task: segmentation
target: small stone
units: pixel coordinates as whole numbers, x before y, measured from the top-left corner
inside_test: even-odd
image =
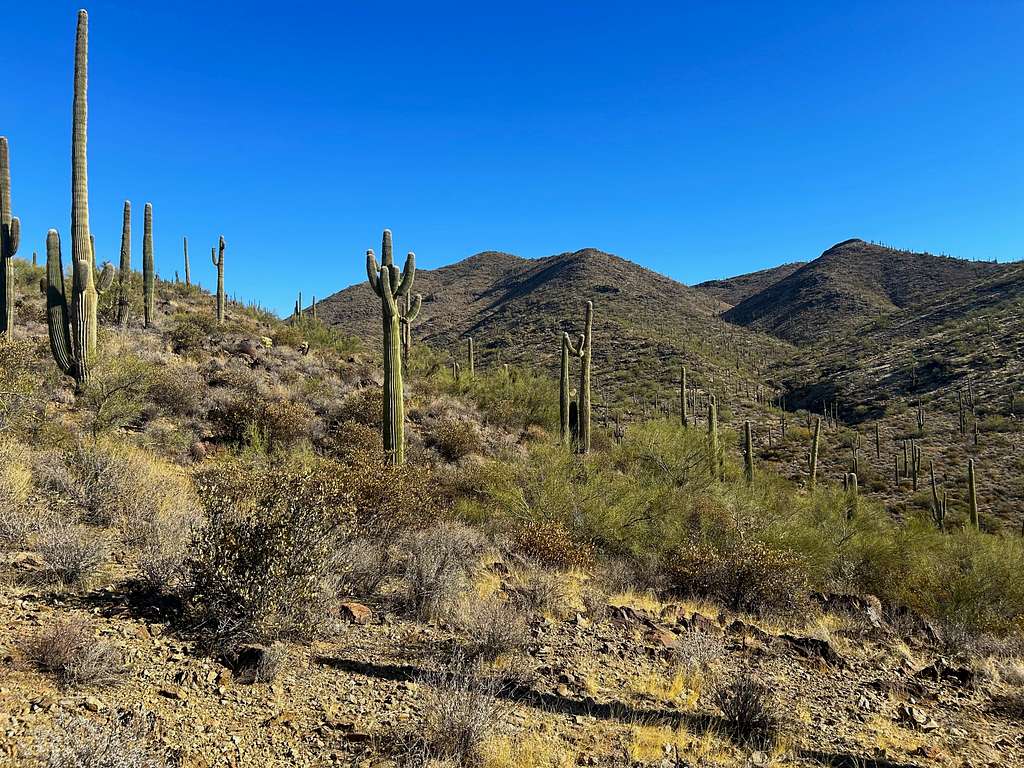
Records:
[[[366,625],[371,622],[373,615],[371,609],[360,603],[352,601],[344,601],[339,604],[338,610],[340,619],[348,623],[360,625]]]
[[[106,705],[101,700],[94,696],[91,695],[86,697],[83,703],[84,708],[91,712],[97,713],[106,710]]]

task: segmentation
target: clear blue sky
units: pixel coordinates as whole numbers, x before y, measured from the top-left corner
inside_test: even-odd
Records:
[[[134,258],[141,263],[141,204],[154,203],[157,268],[164,277],[180,267],[181,235],[189,236],[196,276],[209,286],[213,269],[206,254],[220,232],[228,238],[228,290],[288,312],[296,291],[322,296],[363,279],[363,252],[390,226],[399,251],[416,250],[421,266],[436,267],[489,248],[534,257],[593,245],[691,283],[814,256],[833,243],[854,236],[972,258],[1016,259],[1024,255],[1024,2],[726,2],[614,3],[595,0],[573,3],[326,3],[91,2],[89,153],[92,221],[100,258],[116,259],[122,200],[136,206]],[[15,212],[23,222],[22,256],[43,250],[47,227],[69,228],[71,85],[76,3],[0,1],[2,23],[0,129],[11,141]]]

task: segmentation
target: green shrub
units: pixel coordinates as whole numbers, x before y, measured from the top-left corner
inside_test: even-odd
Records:
[[[173,351],[178,354],[189,354],[202,349],[214,338],[219,338],[221,332],[215,317],[211,314],[190,312],[177,314],[172,318],[171,326],[164,334],[167,341]]]
[[[456,461],[471,454],[480,452],[483,446],[479,431],[474,423],[464,420],[449,418],[441,421],[432,431],[429,442],[446,460]]]

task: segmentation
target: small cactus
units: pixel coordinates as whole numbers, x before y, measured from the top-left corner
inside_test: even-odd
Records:
[[[12,260],[18,249],[20,240],[20,219],[12,216],[10,168],[8,142],[6,137],[0,136],[0,335],[9,338],[14,335],[14,288]]]
[[[945,531],[945,525],[946,507],[945,498],[945,490],[943,490],[943,495],[941,501],[938,493],[934,468],[934,461],[930,461],[929,466],[932,501],[932,517],[939,531]]]
[[[124,201],[120,258],[118,278],[117,322],[119,326],[124,327],[128,326],[130,305],[129,294],[131,271],[131,201]]]
[[[392,237],[390,230],[384,230],[382,241],[382,258],[379,266],[372,249],[366,252],[366,267],[370,286],[381,300],[383,324],[384,366],[382,434],[384,451],[390,463],[396,465],[404,464],[404,407],[401,352],[400,343],[401,337],[398,300],[410,292],[415,279],[415,254],[408,252],[404,270],[400,272],[393,262]],[[454,371],[458,379],[458,368]]]
[[[217,248],[211,248],[211,259],[213,264],[217,269],[216,308],[216,314],[217,322],[221,324],[225,322],[226,300],[224,285],[224,254],[226,246],[224,237],[220,236]]]
[[[144,326],[149,329],[155,322],[155,272],[153,248],[152,219],[152,204],[147,202],[144,208],[143,264],[143,298]]]

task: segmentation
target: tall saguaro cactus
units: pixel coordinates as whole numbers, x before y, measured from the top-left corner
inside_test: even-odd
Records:
[[[20,238],[20,220],[12,215],[10,168],[8,142],[6,137],[0,136],[0,336],[12,337],[14,332],[14,292],[12,260],[18,249]]]
[[[980,526],[976,482],[975,462],[972,457],[968,462],[968,491],[969,513],[969,521],[971,526],[977,530]]]
[[[717,403],[715,395],[710,395],[708,399],[708,436],[709,466],[712,476],[717,480],[721,479],[721,457],[719,443],[718,424]]]
[[[404,463],[404,411],[399,300],[411,291],[415,276],[415,254],[409,251],[403,271],[399,271],[393,260],[392,235],[390,230],[383,230],[381,261],[379,266],[372,249],[366,251],[366,268],[370,286],[381,300],[382,314],[384,372],[382,434],[384,451],[390,464],[397,465]]]
[[[190,263],[188,249],[188,242],[187,237],[183,237],[184,265],[185,286],[191,286],[190,273]]]
[[[752,429],[749,419],[744,424],[744,452],[745,476],[747,484],[752,484],[754,477],[754,465],[753,448]]]
[[[155,321],[155,270],[153,248],[152,219],[152,204],[147,202],[144,208],[143,266],[143,290],[144,324],[148,329]]]
[[[581,334],[575,347],[568,334],[563,332],[561,350],[560,383],[560,441],[565,446],[570,446],[572,434],[578,430],[571,427],[570,382],[570,374],[569,370],[570,354],[579,356],[579,350],[584,346],[584,338]]]
[[[130,304],[129,293],[131,271],[131,201],[124,201],[123,217],[118,283],[117,324],[123,328],[128,325]]]
[[[584,333],[579,336],[576,346],[570,340],[569,351],[581,359],[580,381],[577,410],[578,420],[578,434],[577,451],[582,454],[590,453],[591,443],[591,373],[592,351],[593,302],[588,300],[586,304]]]
[[[72,164],[72,293],[69,302],[66,294],[59,236],[56,230],[49,230],[47,238],[47,274],[46,287],[49,339],[54,358],[62,372],[74,378],[79,388],[89,380],[91,363],[95,355],[98,293],[105,291],[113,281],[113,266],[105,264],[98,286],[95,277],[94,251],[89,226],[87,164],[87,77],[88,55],[88,14],[83,9],[78,16],[74,76]]]
[[[687,370],[685,365],[681,366],[680,395],[681,423],[683,427],[689,427],[688,404],[687,381]]]
[[[472,378],[475,374],[475,366],[474,343],[471,336],[467,341],[467,369],[468,375]]]
[[[809,470],[810,474],[809,481],[809,489],[813,490],[816,480],[818,454],[819,446],[821,422],[821,417],[816,417],[815,422],[812,441],[809,458]]]
[[[216,308],[217,322],[222,324],[225,320],[225,315],[226,299],[224,289],[224,258],[226,245],[224,237],[220,235],[217,249],[211,249],[211,255],[212,263],[217,269]]]

